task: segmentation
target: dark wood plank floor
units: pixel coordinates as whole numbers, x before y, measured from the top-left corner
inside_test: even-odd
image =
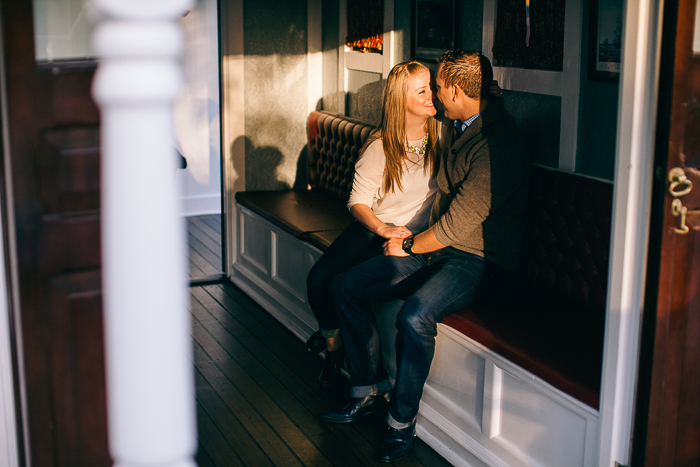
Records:
[[[208,215],[188,217],[186,219],[188,235],[187,238],[189,249],[189,276],[190,280],[213,276],[222,273],[222,239],[221,216],[217,214],[215,215]]]
[[[319,413],[344,401],[348,388],[322,389],[316,380],[323,363],[321,357],[307,354],[300,340],[231,283],[190,287],[193,327],[199,442],[197,461],[200,467],[257,466],[370,466],[387,465],[376,461],[377,450],[386,427],[383,413],[373,414],[356,423],[342,425],[321,423],[317,417]],[[415,446],[409,456],[394,464],[398,466],[449,466],[446,461],[416,437]],[[190,217],[193,226],[201,223]]]

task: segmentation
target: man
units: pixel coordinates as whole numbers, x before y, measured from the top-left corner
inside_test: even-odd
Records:
[[[380,461],[392,462],[407,455],[412,445],[420,399],[433,357],[438,324],[447,315],[470,305],[489,267],[514,269],[518,258],[529,161],[514,120],[504,108],[500,99],[489,101],[489,88],[493,75],[489,60],[478,51],[451,51],[440,57],[436,81],[437,95],[443,106],[445,117],[455,122],[448,125],[437,178],[439,190],[432,209],[430,226],[428,230],[407,239],[390,239],[384,245],[384,255],[367,261],[337,277],[332,286],[351,379],[351,400],[345,406],[322,413],[321,420],[338,423],[352,422],[374,411],[384,399],[389,400],[388,427],[380,452]],[[371,303],[407,297],[397,317],[398,336],[396,341],[397,371],[394,391],[382,365],[379,337]]]

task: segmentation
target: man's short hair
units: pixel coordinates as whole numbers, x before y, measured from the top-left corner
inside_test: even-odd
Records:
[[[480,52],[472,50],[455,50],[446,52],[438,59],[438,65],[442,64],[440,75],[446,86],[458,86],[469,98],[478,99],[488,98],[490,86],[493,79],[493,70],[489,59]]]

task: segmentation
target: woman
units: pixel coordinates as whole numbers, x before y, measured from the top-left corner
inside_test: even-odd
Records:
[[[319,323],[320,330],[307,341],[306,348],[311,354],[326,349],[326,360],[318,381],[324,386],[331,386],[338,382],[343,361],[338,321],[331,294],[331,282],[336,275],[381,252],[381,247],[385,240],[392,237],[404,238],[426,229],[432,204],[437,188],[434,178],[438,148],[438,122],[434,117],[436,113],[430,70],[424,65],[414,60],[396,65],[389,74],[384,92],[380,123],[367,140],[355,168],[355,176],[348,204],[349,210],[357,220],[338,237],[310,271],[307,280],[309,304]]]

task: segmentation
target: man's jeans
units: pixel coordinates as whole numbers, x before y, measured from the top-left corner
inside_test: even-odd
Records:
[[[448,247],[436,252],[410,257],[380,256],[369,260],[337,276],[333,283],[333,292],[351,379],[351,397],[361,397],[384,393],[392,388],[384,370],[376,321],[371,303],[408,297],[399,312],[396,324],[398,331],[396,346],[397,370],[394,395],[391,402],[388,420],[392,428],[403,429],[415,419],[434,353],[437,325],[446,315],[469,306],[485,273],[486,265],[484,258]]]

